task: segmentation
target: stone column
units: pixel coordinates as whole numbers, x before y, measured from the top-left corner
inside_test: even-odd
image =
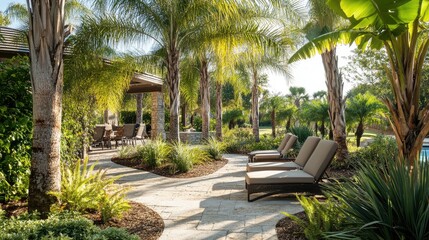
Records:
[[[138,93],[136,96],[136,124],[140,124],[142,123],[143,109],[143,93]]]
[[[151,124],[151,138],[154,139],[158,136],[161,136],[164,141],[166,137],[164,128],[165,118],[164,111],[165,113],[163,94],[162,92],[153,92],[152,95],[152,103]]]

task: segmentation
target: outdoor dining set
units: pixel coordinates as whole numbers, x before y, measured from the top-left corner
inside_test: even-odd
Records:
[[[103,150],[105,146],[107,148],[112,148],[112,142],[114,142],[116,148],[121,144],[122,146],[127,145],[136,145],[139,139],[144,145],[144,138],[148,136],[145,124],[125,124],[122,126],[117,126],[106,124],[103,125],[98,125],[94,128],[93,137],[93,141],[91,145],[92,147],[101,146]]]

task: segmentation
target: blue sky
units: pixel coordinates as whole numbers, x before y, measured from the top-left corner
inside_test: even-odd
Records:
[[[322,90],[326,90],[325,79],[325,75],[322,62],[320,56],[316,56],[310,59],[300,61],[291,65],[293,79],[286,79],[285,77],[268,72],[269,78],[269,84],[268,89],[273,93],[287,94],[290,86],[295,86],[304,87],[309,94]],[[337,50],[339,65],[340,67],[346,65],[347,63],[344,57],[350,55],[350,47],[339,47]],[[0,11],[4,11],[10,3],[15,2],[26,4],[26,0],[0,0]],[[350,83],[344,82],[344,95],[352,87]]]

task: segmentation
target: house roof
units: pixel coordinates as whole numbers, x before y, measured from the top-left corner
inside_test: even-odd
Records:
[[[0,26],[0,59],[5,59],[10,58],[17,55],[28,55],[29,51],[26,41],[25,37],[20,30]],[[127,93],[132,93],[155,92],[162,91],[162,79],[154,75],[146,73],[135,73],[131,81],[130,86]],[[110,62],[109,59],[105,59],[106,64]]]

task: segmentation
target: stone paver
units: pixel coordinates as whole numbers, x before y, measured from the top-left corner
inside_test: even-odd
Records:
[[[154,210],[163,218],[165,225],[164,231],[160,239],[220,239],[224,240],[235,239],[277,239],[275,225],[283,216],[280,212],[285,211],[293,214],[303,210],[296,199],[274,198],[268,198],[249,203],[244,185],[244,174],[247,157],[242,155],[228,154],[224,155],[229,161],[225,166],[214,173],[206,176],[186,179],[168,178],[118,165],[109,160],[113,153],[107,154],[97,154],[91,155],[91,160],[98,160],[100,168],[108,169],[108,175],[120,175],[124,176],[117,182],[132,187],[127,197],[131,200],[142,203]]]

